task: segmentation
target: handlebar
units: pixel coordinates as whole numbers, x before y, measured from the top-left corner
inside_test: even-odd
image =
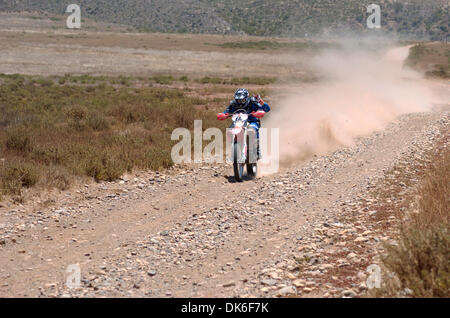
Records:
[[[220,120],[225,120],[231,116],[231,114],[227,113],[218,113],[217,115],[217,119]],[[257,118],[262,118],[265,116],[265,112],[263,111],[255,111],[257,112],[252,112],[251,115]],[[234,114],[243,112],[247,113],[245,110],[241,109],[240,109],[236,111],[235,110]]]

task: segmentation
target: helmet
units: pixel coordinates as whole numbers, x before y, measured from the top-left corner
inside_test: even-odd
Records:
[[[248,90],[244,88],[239,88],[235,93],[234,98],[236,102],[239,106],[244,106],[246,105],[248,100],[249,94]]]

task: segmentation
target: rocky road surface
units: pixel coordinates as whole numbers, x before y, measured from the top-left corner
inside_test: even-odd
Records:
[[[389,222],[395,223],[396,215],[375,220],[376,212],[360,204],[370,191],[379,186],[388,170],[400,162],[408,162],[420,157],[420,153],[432,148],[435,140],[449,133],[450,118],[447,105],[433,112],[404,115],[384,130],[357,140],[355,145],[283,170],[278,174],[240,183],[232,182],[230,166],[209,166],[172,170],[165,173],[143,173],[126,177],[116,182],[86,185],[59,194],[52,203],[34,201],[23,205],[0,207],[0,297],[275,297],[353,297],[365,294],[366,267],[377,261],[381,242],[390,240]],[[68,288],[66,281],[69,275],[66,270],[70,264],[78,264],[82,272],[79,288]],[[383,222],[384,227],[376,226]]]

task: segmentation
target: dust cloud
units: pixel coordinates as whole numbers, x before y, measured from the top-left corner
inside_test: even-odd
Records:
[[[403,63],[409,53],[409,46],[387,50],[382,54],[366,49],[348,49],[323,52],[309,61],[314,70],[321,76],[322,80],[314,85],[301,86],[290,96],[273,104],[273,110],[265,120],[263,126],[269,128],[279,128],[280,141],[279,148],[281,165],[284,166],[310,158],[313,154],[320,155],[352,144],[356,137],[365,135],[377,130],[381,130],[398,116],[405,113],[430,111],[433,104],[432,93],[420,74],[404,67]]]

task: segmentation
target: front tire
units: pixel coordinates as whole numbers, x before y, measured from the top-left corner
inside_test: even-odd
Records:
[[[254,179],[256,177],[257,173],[257,154],[254,153],[257,152],[257,147],[253,147],[255,146],[250,142],[251,140],[249,136],[247,136],[247,146],[248,144],[247,151],[247,161],[246,165],[247,175],[250,179]],[[252,153],[251,155],[250,149],[252,149]]]
[[[233,167],[235,180],[238,182],[242,182],[243,180],[243,176],[244,164],[239,162],[238,158],[240,157],[237,155],[241,153],[241,148],[240,144],[235,141],[233,148]]]
[[[256,177],[257,173],[257,164],[255,163],[253,164],[247,164],[246,169],[247,167],[247,175],[250,177],[248,178],[254,179]]]

